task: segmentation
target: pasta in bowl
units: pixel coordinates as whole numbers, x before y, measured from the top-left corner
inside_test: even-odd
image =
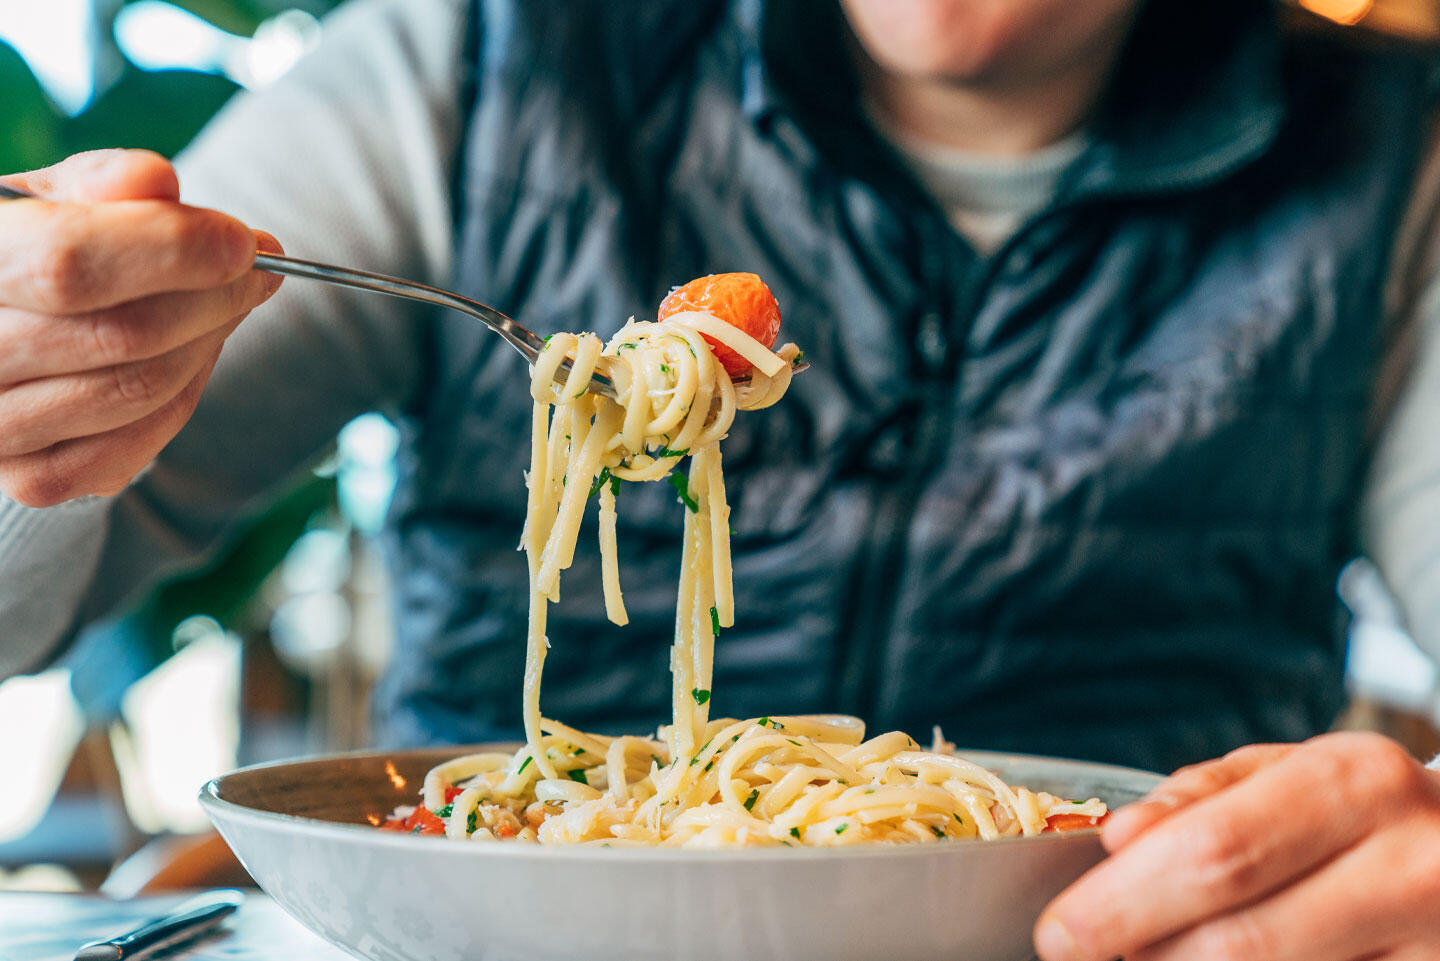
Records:
[[[303,924],[359,957],[381,961],[521,961],[735,961],[769,957],[808,961],[1019,961],[1031,957],[1030,930],[1044,903],[1104,856],[1095,831],[914,844],[784,845],[699,850],[685,847],[470,843],[375,829],[397,806],[414,804],[429,772],[460,755],[490,753],[513,757],[520,744],[373,752],[256,766],[224,776],[206,785],[200,798],[209,816],[261,887]],[[965,750],[959,756],[1006,782],[1061,797],[1096,797],[1112,807],[1137,799],[1159,782],[1159,776],[1112,765]]]

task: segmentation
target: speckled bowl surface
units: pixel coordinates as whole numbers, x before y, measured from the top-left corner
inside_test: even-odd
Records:
[[[206,784],[200,798],[209,816],[261,887],[301,923],[367,961],[924,961],[1022,961],[1031,957],[1031,928],[1047,901],[1103,856],[1097,832],[923,845],[721,851],[615,848],[544,848],[534,845],[461,842],[375,830],[367,820],[414,801],[427,769],[472,748],[449,748],[393,753],[372,752],[262,765],[237,771]],[[1119,767],[1020,755],[962,751],[1011,783],[1078,799],[1097,795],[1113,807],[1135,800],[1159,781],[1156,775]]]

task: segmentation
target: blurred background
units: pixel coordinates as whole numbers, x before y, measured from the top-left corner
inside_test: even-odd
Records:
[[[189,852],[207,850],[206,823],[194,799],[198,784],[239,764],[366,745],[369,686],[386,661],[391,643],[383,574],[370,545],[392,493],[396,431],[380,415],[366,415],[344,429],[330,458],[286,492],[270,512],[239,532],[204,571],[161,587],[125,617],[91,628],[61,665],[43,674],[0,684],[0,888],[103,889],[120,896],[136,893]],[[0,172],[36,169],[82,149],[140,146],[173,156],[233,94],[273,82],[318,41],[330,0],[0,0]],[[1347,569],[1337,588],[1357,615],[1349,658],[1353,704],[1342,724],[1386,730],[1420,754],[1440,752],[1440,673],[1410,641],[1373,568],[1359,560]],[[1339,23],[1415,37],[1440,37],[1439,0],[1291,0]]]

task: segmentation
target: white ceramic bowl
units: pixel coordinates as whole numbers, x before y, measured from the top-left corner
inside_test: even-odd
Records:
[[[327,939],[368,961],[989,961],[1030,959],[1032,924],[1047,901],[1103,856],[1096,830],[1028,838],[899,846],[721,851],[559,848],[497,843],[468,843],[374,830],[366,816],[382,817],[397,804],[413,802],[426,769],[466,749],[448,748],[409,752],[355,754],[246,768],[206,784],[200,796],[208,815],[261,887],[298,920]],[[1010,782],[1072,798],[1100,797],[1113,807],[1134,800],[1159,781],[1156,775],[1125,768],[1038,757],[962,751]]]

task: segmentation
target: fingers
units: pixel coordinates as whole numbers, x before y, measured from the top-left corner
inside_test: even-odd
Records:
[[[0,440],[0,457],[15,457],[41,450],[61,441],[109,431],[144,418],[168,403],[204,368],[239,321],[237,317],[232,323],[156,358],[29,382],[0,391],[0,422],[8,426]]]
[[[1099,961],[1132,953],[1262,897],[1284,885],[1301,883],[1310,872],[1367,836],[1376,820],[1378,799],[1402,794],[1403,765],[1417,768],[1398,747],[1380,739],[1312,742],[1254,770],[1243,760],[1219,769],[1250,773],[1210,796],[1187,802],[1182,794],[1179,808],[1128,843],[1055,900],[1037,925],[1036,946],[1045,961]]]
[[[1295,749],[1295,745],[1277,744],[1273,745],[1252,745],[1238,749],[1217,760],[1191,766],[1178,770],[1143,798],[1112,813],[1102,828],[1102,841],[1107,850],[1113,853],[1126,845],[1156,823],[1200,799],[1214,794],[1243,779],[1262,767],[1278,761]]]
[[[4,182],[50,200],[86,203],[126,199],[145,199],[179,201],[179,187],[174,168],[159,154],[143,150],[98,150],[74,155],[55,165],[40,170],[6,176]]]
[[[43,451],[16,458],[0,458],[0,487],[19,503],[33,507],[48,507],[87,494],[113,495],[119,493],[181,429],[194,412],[218,355],[218,351],[185,387],[165,405],[144,418],[108,433],[61,442]]]
[[[72,315],[101,309],[157,293],[179,290],[198,290],[222,285],[240,276],[252,266],[257,237],[248,227],[224,214],[163,201],[133,200],[98,204],[73,205],[34,201],[13,201],[0,204],[0,304],[51,315]]]
[[[9,351],[0,354],[0,385],[12,385],[96,368],[123,365],[158,357],[197,339],[243,315],[269,298],[280,285],[280,276],[252,271],[225,285],[211,289],[154,295],[100,311],[63,318],[12,310],[0,310],[0,343],[11,345]]]
[[[1404,865],[1413,861],[1415,840],[1391,829],[1369,844],[1352,849],[1315,872],[1300,885],[1288,887],[1252,905],[1232,912],[1133,955],[1133,961],[1352,961],[1379,956],[1400,956],[1400,946],[1414,935],[1415,919],[1434,911],[1434,897],[1440,893],[1440,882],[1431,880],[1426,888],[1415,885],[1417,878],[1405,877]]]

